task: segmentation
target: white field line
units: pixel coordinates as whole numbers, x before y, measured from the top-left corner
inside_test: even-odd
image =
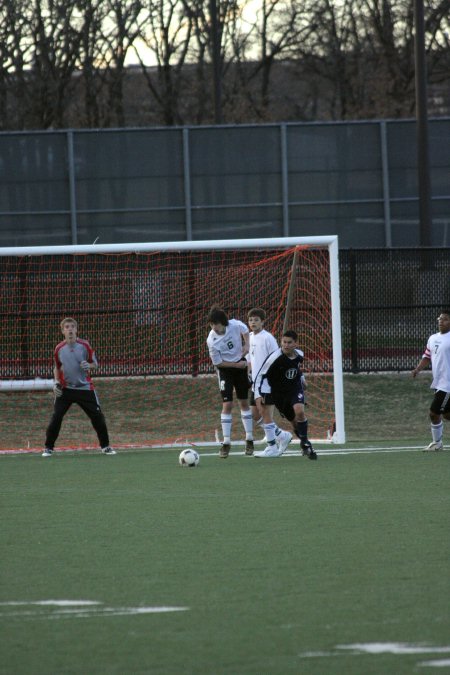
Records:
[[[386,453],[391,452],[407,452],[423,450],[424,446],[406,446],[396,447],[392,446],[378,447],[341,448],[331,449],[326,448],[324,449],[314,447],[319,456],[330,456],[354,454]],[[302,456],[301,450],[286,450],[281,457],[274,459],[280,459],[284,457],[297,457]],[[200,452],[199,453],[201,457],[210,457],[218,455],[218,451],[214,452]],[[243,451],[237,452],[230,452],[230,456],[245,456]]]
[[[299,657],[308,659],[317,658],[338,657],[344,654],[344,650],[352,656],[365,655],[377,656],[383,654],[390,654],[394,656],[413,655],[428,655],[432,654],[437,655],[450,653],[450,646],[439,646],[402,643],[358,643],[346,645],[336,645],[331,651],[304,652],[299,654]],[[448,667],[450,664],[450,658],[423,661],[416,663],[416,667]]]
[[[450,653],[450,646],[439,647],[427,645],[420,645],[404,643],[355,643],[357,644],[341,645],[337,645],[336,649],[347,650],[357,653],[376,654],[384,654],[388,653],[397,655]]]
[[[364,446],[352,448],[337,448],[332,446],[328,446],[324,448],[314,446],[317,452],[321,456],[329,456],[368,453],[406,452],[423,450],[425,445],[417,446],[380,446],[374,447]],[[114,446],[115,449],[124,452],[158,452],[162,450],[173,450],[178,451],[184,447],[194,447],[202,457],[217,456],[218,452],[218,448],[210,452],[203,452],[200,448],[205,447],[205,444],[196,444],[187,442],[178,446],[171,445],[161,446],[148,446],[144,445],[128,446]],[[42,452],[42,448],[36,449],[27,449],[22,448],[16,449],[0,450],[0,455],[10,455],[29,454],[40,455]],[[56,449],[55,455],[62,454],[91,453],[94,451],[100,454],[99,448],[66,448]],[[301,456],[300,450],[289,449],[282,456]],[[244,456],[244,450],[230,452],[230,456]]]
[[[23,619],[57,619],[120,616],[128,616],[185,611],[190,608],[182,606],[149,606],[127,607],[122,606],[114,607],[103,606],[102,602],[78,600],[73,601],[67,600],[43,600],[39,601],[12,601],[0,603],[0,618],[13,618],[17,617]]]

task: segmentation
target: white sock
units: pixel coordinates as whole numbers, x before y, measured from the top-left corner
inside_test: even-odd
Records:
[[[438,442],[442,441],[443,433],[443,422],[441,419],[441,422],[436,425],[432,424],[431,425],[431,433],[433,441],[438,443]]]
[[[275,423],[267,423],[269,424],[264,424],[264,427],[266,440],[269,445],[273,445],[275,442],[275,436],[276,432],[275,431],[276,427]]]
[[[221,413],[221,422],[223,438],[223,443],[230,444],[231,440],[232,416],[231,414]]]
[[[246,435],[246,440],[253,440],[253,419],[252,414],[250,410],[244,411],[246,410],[241,410],[241,417],[244,428]]]

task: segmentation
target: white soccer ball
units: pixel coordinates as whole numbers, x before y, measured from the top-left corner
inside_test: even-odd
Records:
[[[199,463],[200,457],[196,450],[190,448],[186,448],[181,451],[179,458],[179,464],[184,467],[196,467]]]

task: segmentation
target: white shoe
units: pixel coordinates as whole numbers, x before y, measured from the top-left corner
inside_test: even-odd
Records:
[[[52,455],[52,449],[48,448],[45,448],[41,456],[44,457],[48,457]]]
[[[292,435],[291,433],[286,431],[287,432],[283,432],[279,435],[279,439],[278,446],[280,454],[284,453],[292,439]]]
[[[254,452],[253,455],[255,457],[261,457],[265,458],[278,457],[282,454],[276,445],[271,446],[267,446],[264,450]]]
[[[430,452],[439,451],[443,450],[443,445],[442,441],[437,441],[439,442],[432,442],[422,451],[426,452]]]
[[[115,455],[116,453],[116,451],[112,448],[109,446],[102,448],[101,451],[103,454],[110,455]]]

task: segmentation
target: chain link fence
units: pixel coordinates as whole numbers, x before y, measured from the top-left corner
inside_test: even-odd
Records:
[[[422,355],[429,335],[437,331],[437,317],[444,308],[450,309],[450,248],[424,249],[382,249],[344,250],[340,252],[340,279],[344,372],[393,371],[411,370]]]

